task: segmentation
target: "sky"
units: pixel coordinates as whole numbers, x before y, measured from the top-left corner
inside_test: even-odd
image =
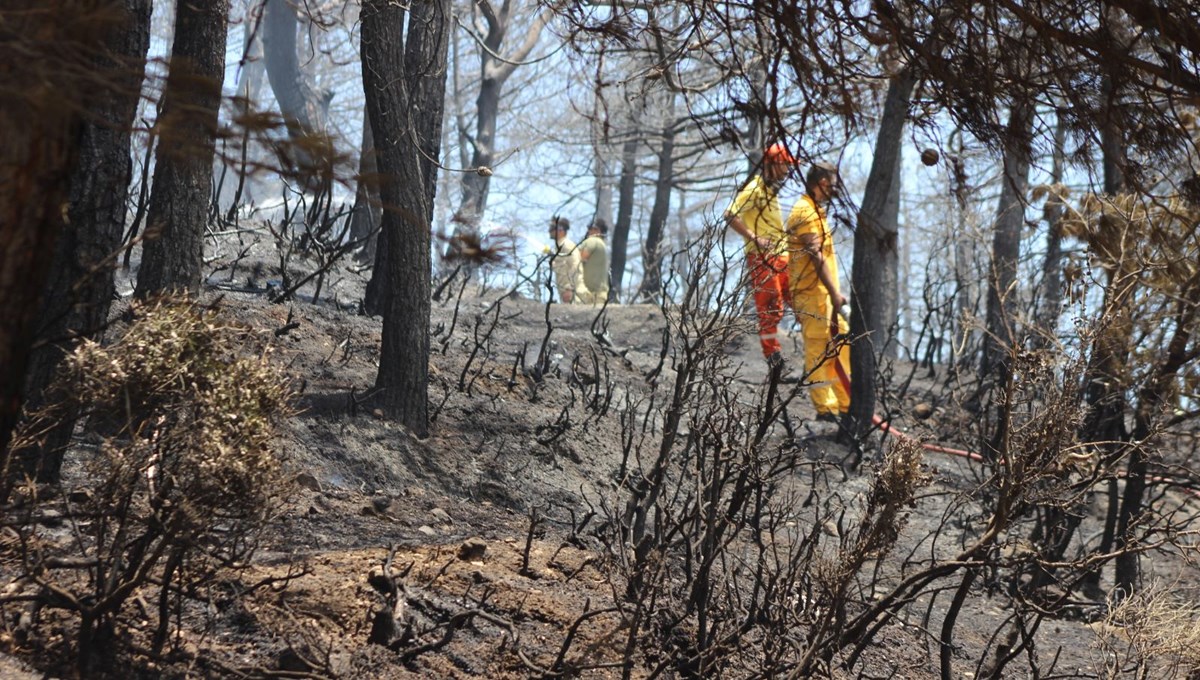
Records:
[[[564,57],[518,68],[508,86],[498,142],[499,163],[494,166],[488,212],[483,221],[485,232],[511,233],[517,246],[516,263],[527,270],[537,261],[546,242],[546,226],[551,215],[567,215],[576,226],[575,241],[581,240],[583,229],[594,212],[594,181],[586,171],[591,164],[590,149],[578,144],[578,116],[591,105],[586,74]],[[901,222],[910,269],[902,284],[901,303],[911,307],[924,306],[924,256],[951,257],[942,249],[946,242],[935,227],[942,227],[947,182],[945,162],[927,168],[918,159],[921,149],[947,136],[943,125],[905,134]],[[725,146],[704,155],[701,169],[706,181],[702,191],[673,194],[667,237],[679,235],[681,214],[686,232],[694,235],[707,226],[718,224],[723,211],[746,177],[747,161],[742,155]],[[361,129],[361,77],[354,50],[358,35],[341,29],[328,36],[335,64],[317,85],[334,90],[332,115],[340,148],[355,157]],[[853,137],[838,153],[846,200],[836,205],[831,214],[845,290],[852,257],[851,225],[870,169],[874,134]],[[640,200],[636,204],[629,253],[633,270],[626,275],[626,289],[631,291],[640,278],[640,235],[648,223],[655,159],[647,154],[642,159]],[[444,151],[435,226],[445,225],[454,209],[462,169],[452,134]],[[169,49],[169,30],[172,10],[168,3],[155,3],[155,34],[150,44],[151,72],[160,72]],[[232,97],[240,74],[243,23],[234,20],[227,42],[225,92]],[[278,209],[283,189],[267,185],[254,188],[257,205]],[[785,215],[800,194],[800,181],[794,178],[785,188],[780,197]],[[994,195],[976,204],[977,219],[986,221],[993,210]],[[518,279],[514,272],[497,271],[490,274],[496,285],[510,285]],[[464,52],[461,77],[470,78],[478,65]],[[725,240],[725,249],[734,256],[740,251],[740,238],[730,233]],[[983,158],[978,174],[995,173],[995,158]],[[261,107],[274,108],[269,86],[263,82]],[[354,187],[341,187],[335,198],[351,204]],[[1036,165],[1030,184],[1045,182],[1045,168]],[[908,312],[909,336],[915,335],[916,311]],[[1041,209],[1032,205],[1026,217],[1035,222]],[[148,99],[141,116],[152,120],[153,110]],[[546,32],[544,42],[551,45],[557,36]],[[455,121],[448,116],[446,127],[453,131]]]

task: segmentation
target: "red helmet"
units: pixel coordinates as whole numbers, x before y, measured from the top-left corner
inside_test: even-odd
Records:
[[[779,162],[789,164],[793,164],[797,161],[788,151],[786,146],[781,142],[777,142],[768,147],[764,152],[764,162]]]

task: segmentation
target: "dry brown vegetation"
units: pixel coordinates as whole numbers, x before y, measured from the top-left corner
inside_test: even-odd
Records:
[[[324,304],[268,302],[266,292],[231,292],[209,305],[132,307],[110,347],[84,344],[69,364],[67,396],[88,407],[88,424],[67,460],[61,488],[16,490],[22,511],[7,515],[4,607],[7,650],[55,673],[229,677],[653,677],[939,677],[941,668],[1002,678],[1024,669],[1086,677],[1163,667],[1185,678],[1189,656],[1164,656],[1186,628],[1129,601],[1112,610],[1106,627],[1087,627],[1110,609],[1074,586],[1113,560],[1076,539],[1055,559],[1043,549],[1056,516],[1079,516],[1080,536],[1093,536],[1105,523],[1088,499],[1112,472],[1076,440],[1081,410],[1060,372],[1078,369],[1035,353],[1021,357],[1006,411],[1009,435],[1001,460],[989,465],[932,453],[906,437],[870,444],[861,470],[833,426],[813,423],[803,388],[769,383],[747,337],[751,325],[710,276],[719,267],[700,266],[684,305],[551,306],[505,292],[462,286],[436,309],[430,439],[416,440],[360,403],[373,371],[379,324]],[[1178,572],[1183,593],[1198,582],[1187,563],[1197,501],[1154,484],[1154,495],[1138,525],[1137,549],[1149,573]],[[896,401],[939,405],[925,422],[897,412],[894,425],[916,427],[916,436],[966,448],[979,421],[959,413],[945,382],[918,379]],[[245,253],[271,252],[273,239],[265,229],[253,248],[224,249],[236,278],[262,271]],[[340,269],[332,280],[335,298],[363,282]],[[285,492],[278,465],[299,481],[277,513],[272,499]],[[1164,460],[1186,462],[1188,450],[1159,448]],[[289,416],[288,385],[303,388]]]
[[[628,238],[639,171],[654,156],[653,203],[644,237],[639,305],[554,306],[546,267],[508,273],[512,290],[480,284],[509,262],[478,233],[456,233],[450,272],[431,282],[430,255],[451,4],[368,2],[360,19],[367,107],[377,130],[379,166],[350,178],[347,159],[316,124],[259,113],[243,98],[230,128],[218,116],[227,2],[176,3],[176,38],[156,129],[144,131],[142,179],[123,262],[143,252],[135,297],[182,287],[200,297],[110,305],[131,176],[128,153],[150,28],[149,1],[58,0],[0,9],[0,117],[13,129],[1,155],[0,356],[6,360],[0,412],[0,643],[7,662],[72,677],[832,677],[1197,677],[1197,386],[1200,382],[1200,242],[1196,238],[1196,14],[1189,3],[927,2],[637,3],[564,7],[558,29],[594,77],[592,146],[623,144],[618,231]],[[720,257],[724,226],[706,221],[665,239],[672,195],[694,180],[677,161],[727,145],[750,158],[776,137],[812,159],[850,145],[880,117],[875,163],[855,215],[854,311],[855,409],[840,428],[815,423],[804,389],[769,379],[755,349],[736,262]],[[948,197],[927,242],[953,241],[953,272],[929,258],[920,328],[898,332],[898,177],[906,124],[943,147],[920,154],[930,168],[945,160]],[[488,44],[479,81],[478,138],[458,119],[459,143],[476,149],[462,192],[467,227],[484,211],[501,86],[516,64],[486,68],[500,44]],[[248,176],[274,168],[290,189],[281,220],[242,220],[238,203]],[[211,177],[214,143],[240,141],[224,167],[238,177],[233,206],[218,206],[224,179]],[[367,216],[385,207],[370,284],[346,259],[376,236]],[[513,6],[478,1],[470,9],[499,42]],[[967,233],[983,202],[968,197],[1000,187],[993,229]],[[1045,199],[1045,235],[1025,235],[1029,203]],[[1031,163],[1045,157],[1054,168],[1048,185],[1027,192]],[[530,54],[551,13],[532,12],[522,59]],[[272,2],[284,36],[300,31],[290,4]],[[357,211],[334,204],[336,185],[358,183]],[[1075,199],[1062,177],[1067,164],[1090,185]],[[188,59],[207,61],[207,78],[187,74]],[[1029,243],[1045,241],[1045,262],[1028,260]],[[612,53],[616,76],[589,59]],[[277,159],[251,158],[250,148],[271,146]],[[609,118],[606,98],[631,105]],[[1017,278],[1038,267],[1042,284]]]

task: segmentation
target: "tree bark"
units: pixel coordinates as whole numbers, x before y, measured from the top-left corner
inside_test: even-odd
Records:
[[[261,27],[265,66],[268,80],[274,93],[293,145],[291,160],[296,164],[294,169],[307,181],[312,180],[317,169],[314,165],[315,160],[305,149],[309,147],[302,141],[307,137],[324,134],[328,100],[325,94],[316,92],[301,70],[297,49],[297,33],[300,25],[296,7],[287,0],[266,0]]]
[[[980,276],[976,274],[975,241],[966,230],[952,229],[949,235],[954,245],[954,262],[953,271],[955,295],[953,331],[951,344],[951,362],[947,377],[949,379],[963,371],[970,371],[980,359],[978,355],[978,330],[972,319],[977,316],[977,287]],[[968,218],[968,195],[971,189],[964,160],[965,149],[962,140],[962,129],[958,128],[952,135],[950,139],[958,141],[953,154],[947,159],[951,167],[951,190],[954,196],[956,210],[955,221],[962,225]]]
[[[354,241],[366,239],[355,258],[363,262],[373,262],[377,256],[378,238],[375,232],[381,222],[381,211],[378,180],[378,168],[373,133],[370,123],[369,115],[364,111],[358,173],[355,198],[349,236]]]
[[[414,121],[425,192],[425,222],[431,225],[434,211],[442,136],[448,66],[448,44],[451,38],[450,23],[452,16],[450,5],[437,0],[413,4],[410,10],[408,40],[405,49],[405,63],[409,89],[413,101],[421,114]]]
[[[887,340],[888,326],[886,298],[895,299],[895,289],[888,291],[886,281],[896,281],[898,229],[898,189],[902,135],[916,78],[912,68],[906,68],[891,78],[886,96],[872,164],[855,233],[851,288],[853,301],[850,322],[850,332],[855,341],[851,348],[850,362],[852,375],[849,431],[862,438],[870,431],[877,398],[874,379],[878,360]]]
[[[25,376],[37,321],[41,312],[40,298],[54,257],[56,241],[64,225],[63,207],[67,205],[70,175],[76,156],[82,112],[87,108],[90,96],[102,89],[93,65],[78,59],[77,55],[96,54],[107,34],[105,23],[122,20],[122,3],[115,0],[84,2],[13,0],[0,8],[0,89],[6,93],[0,100],[0,127],[6,136],[0,151],[0,229],[0,367],[0,451],[6,451],[22,407]]]
[[[392,232],[388,230],[386,218],[388,211],[396,207],[386,204],[387,198],[380,187],[381,210],[380,215],[380,229],[374,240],[375,250],[371,276],[364,292],[363,313],[368,316],[384,316],[391,302],[392,295],[389,239]],[[388,181],[384,176],[381,167],[378,181],[382,185]]]
[[[613,214],[613,185],[612,178],[609,172],[608,164],[600,148],[596,148],[594,157],[593,170],[595,177],[595,183],[596,199],[593,220],[602,220],[611,225]]]
[[[881,309],[881,323],[880,334],[882,341],[879,347],[879,356],[891,360],[897,359],[900,340],[900,297],[906,293],[905,289],[907,278],[901,270],[903,265],[898,237],[899,229],[900,199],[902,183],[902,152],[898,150],[895,156],[894,181],[891,182],[883,215],[889,231],[893,235],[890,244],[884,243],[879,253],[881,257],[883,284],[878,292]]]
[[[1039,332],[1032,340],[1037,348],[1049,349],[1055,337],[1061,306],[1062,222],[1065,210],[1062,199],[1052,190],[1044,205],[1044,219],[1047,224],[1047,248],[1042,267],[1042,280],[1036,319]],[[1052,506],[1045,508],[1045,523],[1036,525],[1031,539],[1044,545],[1042,556],[1046,563],[1061,562],[1085,514],[1085,509]],[[1066,126],[1060,118],[1055,129],[1050,184],[1057,185],[1061,182],[1065,157]],[[1055,569],[1048,567],[1038,567],[1031,583],[1032,588],[1040,588],[1050,583]],[[1092,569],[1084,578],[1086,585],[1098,585],[1099,570]]]
[[[622,166],[618,188],[618,202],[616,219],[613,230],[610,267],[611,285],[610,295],[615,299],[620,299],[626,267],[629,234],[631,229],[637,174],[637,150],[640,131],[636,128],[630,132],[630,137],[622,146]]]
[[[1111,254],[1117,261],[1108,271],[1103,306],[1107,323],[1096,334],[1084,381],[1084,395],[1088,409],[1082,426],[1081,439],[1086,442],[1100,442],[1108,462],[1126,450],[1119,443],[1129,440],[1124,418],[1128,407],[1126,391],[1129,382],[1127,367],[1134,329],[1129,303],[1136,295],[1139,266],[1123,235]],[[1108,513],[1104,534],[1097,550],[1107,552],[1114,547],[1131,549],[1133,541],[1129,531],[1140,514],[1143,502],[1148,460],[1142,448],[1136,445],[1129,451],[1124,492],[1118,500],[1115,488],[1110,489],[1109,508],[1120,506],[1117,511]],[[1117,98],[1111,76],[1105,75],[1101,89],[1106,101],[1099,124],[1103,169],[1104,192],[1109,198],[1128,191],[1124,134],[1111,103]],[[1139,576],[1139,559],[1137,553],[1125,553],[1115,559],[1114,587],[1119,597],[1129,596]],[[1142,412],[1141,408],[1135,415],[1135,428],[1142,428]],[[1089,582],[1098,583],[1099,573],[1089,574]],[[1145,405],[1146,393],[1140,397]]]
[[[1029,140],[1032,123],[1032,108],[1024,103],[1015,103],[1011,111],[1003,162],[1002,185],[993,237],[986,321],[987,332],[981,368],[981,378],[994,380],[994,384],[1005,385],[1011,373],[1011,357],[1017,342],[1017,335],[1014,327],[1018,296],[1017,271],[1019,261],[1021,232],[1025,222],[1024,218],[1030,162]]]
[[[476,108],[478,117],[470,168],[491,167],[494,162],[494,149],[495,135],[502,85],[495,78],[484,78],[476,103]],[[476,172],[465,172],[462,181],[462,202],[460,211],[472,219],[478,219],[485,211],[490,188],[490,176]]]
[[[254,0],[248,4],[243,27],[243,53],[236,90],[241,114],[246,115],[258,101],[265,72],[263,38],[263,15],[265,0]]]
[[[238,72],[238,78],[234,103],[236,110],[235,125],[239,117],[247,122],[250,115],[256,108],[265,72],[262,33],[262,16],[265,0],[254,0],[247,2],[243,20],[243,50]],[[235,222],[239,206],[243,201],[248,175],[247,164],[251,132],[251,126],[244,122],[240,142],[240,162],[237,168],[237,184],[225,218],[227,222]]]
[[[670,210],[670,199],[673,188],[675,128],[674,112],[675,106],[675,96],[673,92],[667,92],[668,100],[664,112],[665,120],[661,134],[661,146],[659,152],[658,172],[655,187],[655,199],[651,211],[647,233],[643,251],[643,279],[637,297],[644,300],[653,300],[662,294],[662,261],[661,245],[666,223]]]
[[[153,186],[147,220],[148,228],[135,294],[140,299],[161,292],[184,291],[194,294],[200,290],[203,242],[209,211],[213,161],[224,70],[228,0],[189,0],[177,2],[174,41],[161,114],[156,125],[159,137]]]
[[[381,180],[380,192],[385,208],[380,248],[393,289],[385,310],[380,366],[375,385],[378,402],[387,417],[397,419],[420,438],[428,435],[428,375],[431,261],[430,256],[430,201],[425,166],[428,162],[419,151],[431,144],[440,152],[440,134],[431,139],[421,139],[422,131],[434,130],[432,122],[413,118],[414,111],[440,120],[445,96],[426,101],[439,90],[424,80],[440,78],[444,87],[451,10],[449,0],[431,0],[411,3],[407,48],[403,32],[406,11],[400,6],[384,0],[366,0],[362,10],[362,67],[367,110],[375,134]]]
[[[1012,367],[1012,354],[1016,344],[1015,318],[1017,289],[1015,272],[1021,256],[1021,229],[1025,224],[1025,196],[1028,192],[1030,169],[1030,149],[1027,142],[1033,122],[1033,111],[1024,103],[1016,103],[1009,114],[1008,135],[1009,143],[1004,150],[1003,171],[1001,178],[1000,201],[996,207],[996,225],[991,244],[991,268],[988,278],[988,336],[984,343],[983,360],[979,373],[983,379],[994,379],[997,385],[1007,384]]]
[[[111,87],[97,92],[77,138],[79,157],[70,179],[68,220],[60,232],[42,299],[37,347],[31,355],[26,378],[26,395],[31,408],[39,408],[51,395],[47,393],[62,358],[73,350],[79,337],[97,338],[103,332],[115,290],[113,271],[117,265],[126,214],[126,195],[132,172],[130,137],[144,75],[145,58],[149,43],[151,0],[124,0],[120,3],[125,20],[108,27],[103,33],[104,51],[91,66],[97,74],[104,74]],[[47,436],[38,452],[31,452],[22,465],[25,473],[37,472],[38,481],[51,482],[57,479],[63,450],[70,440],[75,418],[66,416]]]
[[[476,128],[470,168],[492,167],[495,161],[495,139],[501,98],[504,84],[519,63],[531,52],[550,16],[550,10],[542,10],[530,26],[521,45],[510,54],[500,57],[502,45],[510,27],[512,3],[506,0],[497,11],[489,0],[479,0],[477,4],[483,14],[488,27],[480,51],[481,69],[481,86],[476,101]],[[490,188],[490,175],[467,171],[462,177],[462,198],[459,212],[471,225],[479,222],[485,212]]]
[[[1133,438],[1135,443],[1130,452],[1125,487],[1115,533],[1118,547],[1124,550],[1118,553],[1115,562],[1114,588],[1122,597],[1132,594],[1140,574],[1139,555],[1131,550],[1136,547],[1136,539],[1132,534],[1143,505],[1147,486],[1151,453],[1141,443],[1151,438],[1153,422],[1169,399],[1178,382],[1180,370],[1200,354],[1200,348],[1193,346],[1192,330],[1195,326],[1200,308],[1200,276],[1195,276],[1182,288],[1172,323],[1175,329],[1163,358],[1155,365],[1150,377],[1138,392],[1138,403],[1134,418]]]
[[[1132,332],[1127,303],[1133,296],[1137,286],[1131,284],[1132,269],[1125,252],[1111,253],[1119,262],[1108,272],[1103,308],[1110,322],[1096,334],[1084,381],[1085,400],[1088,406],[1081,434],[1083,441],[1100,442],[1123,442],[1127,434],[1124,422],[1126,407],[1124,374]],[[1113,114],[1106,111],[1104,120],[1100,121],[1101,148],[1103,156],[1104,191],[1110,198],[1126,190],[1123,136]],[[1107,95],[1112,90],[1111,79],[1106,77],[1102,89]]]
[[[993,388],[1000,401],[1001,414],[995,419],[995,430],[987,434],[989,438],[983,445],[984,454],[994,461],[1006,455],[1010,433],[1011,407],[1006,398],[1012,377],[1012,361],[1019,343],[1016,326],[1019,289],[1017,275],[1020,253],[1020,241],[1024,219],[1030,162],[1029,139],[1032,131],[1033,115],[1032,107],[1024,102],[1017,102],[1011,107],[1002,165],[1002,188],[998,203],[989,273],[985,339],[980,369],[981,389]]]
[[[1126,253],[1126,236],[1122,235],[1110,255],[1116,262],[1107,272],[1101,317],[1105,322],[1092,339],[1091,353],[1083,380],[1083,396],[1087,408],[1079,433],[1081,442],[1098,444],[1106,465],[1115,464],[1125,452],[1123,445],[1129,434],[1125,426],[1127,375],[1127,362],[1133,330],[1129,304],[1136,292],[1137,266]],[[1094,552],[1098,554],[1111,552],[1116,542],[1126,543],[1125,532],[1140,509],[1142,492],[1136,487],[1143,482],[1145,459],[1139,448],[1130,453],[1127,465],[1126,493],[1123,500],[1114,479],[1107,486],[1105,523],[1100,542]],[[1113,113],[1105,105],[1098,125],[1101,141],[1104,193],[1114,197],[1126,189],[1123,133]],[[1117,583],[1123,589],[1136,580],[1138,568],[1137,556],[1131,554],[1116,561]],[[1102,574],[1098,568],[1087,572],[1083,582],[1086,587],[1099,589]],[[1111,78],[1104,76],[1101,90],[1107,98],[1112,96]],[[1129,477],[1134,479],[1134,490],[1130,490]]]
[[[447,70],[446,46],[438,43],[432,35],[437,29],[437,5],[425,3],[411,6],[407,42],[403,43],[404,55],[403,76],[406,82],[406,96],[424,115],[409,118],[409,123],[417,149],[424,193],[424,219],[426,224],[432,224],[438,165],[440,154]],[[370,315],[385,314],[391,303],[392,294],[397,286],[393,285],[391,255],[386,244],[393,234],[382,230],[376,239],[375,262],[365,294],[364,311]],[[376,143],[372,126],[372,145]],[[375,164],[379,163],[377,150]]]
[[[1037,312],[1037,322],[1042,334],[1038,340],[1039,346],[1046,347],[1055,334],[1062,305],[1062,222],[1065,211],[1062,199],[1055,193],[1051,193],[1047,198],[1044,208],[1044,218],[1047,225],[1047,246],[1042,268],[1042,277],[1040,303]],[[1065,159],[1066,126],[1060,118],[1055,129],[1050,183],[1056,186],[1062,182],[1063,166]]]
[[[596,197],[593,219],[598,220],[602,219],[611,226],[613,218],[613,177],[611,171],[610,152],[612,145],[607,133],[608,121],[606,108],[602,106],[601,96],[597,85],[597,90],[593,95],[593,109],[590,124],[593,159],[593,169]]]

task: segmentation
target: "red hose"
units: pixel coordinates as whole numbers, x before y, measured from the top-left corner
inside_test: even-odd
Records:
[[[965,458],[975,462],[985,462],[984,456],[975,452],[961,449],[955,449],[925,442],[919,442],[922,448],[933,452]],[[893,428],[877,414],[872,414],[872,424],[882,430],[900,438],[912,440],[907,434]],[[834,357],[834,363],[836,372],[841,383],[846,392],[850,393],[850,380],[842,364]]]
[[[981,463],[987,461],[981,454],[967,450],[950,448],[925,442],[918,442],[923,449],[933,452],[965,458],[971,461]],[[1147,478],[1147,483],[1158,483],[1177,487],[1194,497],[1200,499],[1200,491],[1188,485],[1186,481],[1167,477],[1156,476]],[[903,439],[914,441],[912,437],[891,427],[890,423],[886,422],[877,414],[872,414],[872,424],[881,430]],[[836,373],[845,391],[849,394],[851,388],[849,376],[835,354],[833,358]],[[837,334],[837,315],[835,314],[831,328],[836,338]],[[1128,475],[1123,471],[1117,478],[1123,478]]]

